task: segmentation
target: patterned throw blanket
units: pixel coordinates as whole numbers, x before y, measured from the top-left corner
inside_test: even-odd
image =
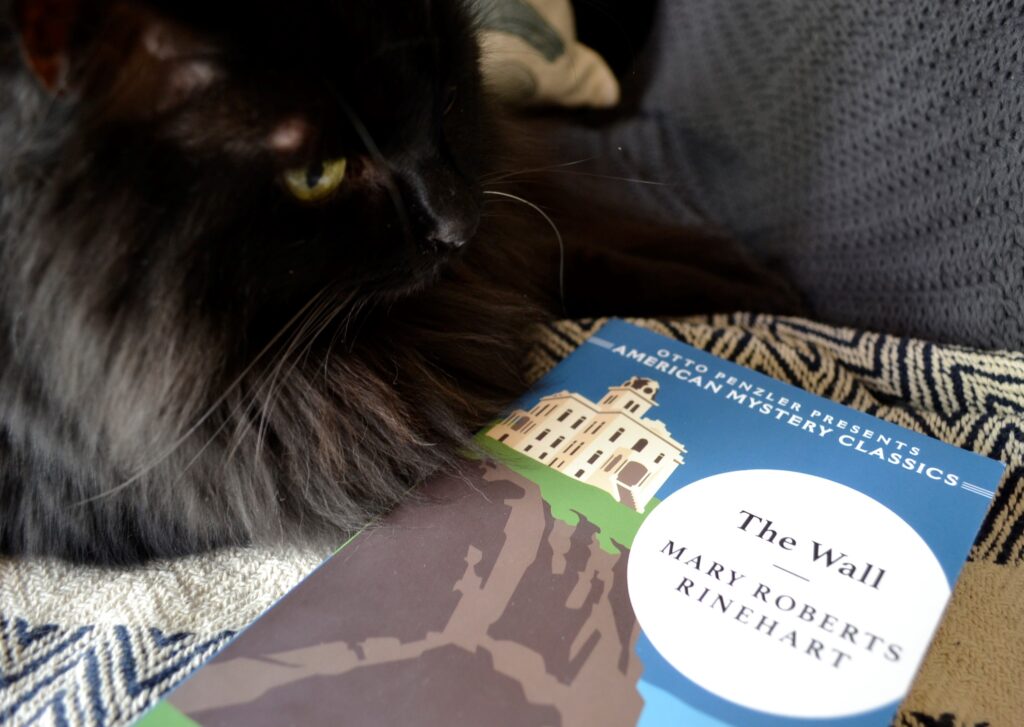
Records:
[[[1024,354],[983,352],[822,325],[802,320],[735,314],[670,321],[643,320],[634,322],[810,391],[909,428],[1007,462],[1010,467],[981,530],[932,649],[896,722],[915,727],[1020,724],[1024,709],[1024,481]],[[131,721],[310,571],[324,554],[311,551],[242,549],[121,572],[71,567],[50,561],[0,562],[0,725],[122,725]],[[543,328],[527,364],[531,377],[540,377],[600,325],[600,321],[565,321]]]

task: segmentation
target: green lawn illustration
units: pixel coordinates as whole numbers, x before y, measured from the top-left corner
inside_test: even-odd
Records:
[[[597,540],[600,547],[610,554],[619,554],[621,547],[630,548],[639,526],[660,500],[653,498],[641,514],[619,503],[610,495],[598,488],[571,478],[481,433],[476,436],[475,443],[490,456],[537,485],[543,498],[549,505],[553,517],[572,526],[577,526],[581,515],[598,528]]]

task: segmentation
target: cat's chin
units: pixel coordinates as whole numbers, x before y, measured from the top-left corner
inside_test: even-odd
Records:
[[[442,278],[445,272],[458,257],[457,253],[449,252],[442,252],[429,255],[425,253],[406,270],[399,273],[387,274],[379,281],[376,292],[379,297],[386,300],[395,300],[411,296],[421,292],[437,284]]]
[[[421,271],[405,280],[383,285],[377,292],[378,297],[386,301],[393,301],[414,296],[436,285],[442,277],[444,266],[439,266],[434,269]]]

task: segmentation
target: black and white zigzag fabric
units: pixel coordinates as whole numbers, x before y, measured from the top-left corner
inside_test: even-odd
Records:
[[[1010,470],[995,497],[934,646],[896,723],[909,727],[1015,724],[1024,712],[1024,697],[1017,682],[1024,671],[1024,629],[1019,628],[1024,590],[1024,354],[975,351],[792,319],[735,314],[667,321],[640,320],[634,322],[815,393],[926,434],[1007,462]],[[206,556],[125,573],[74,569],[55,563],[0,562],[0,725],[122,725],[130,722],[213,653],[313,567],[321,555],[305,551],[275,552],[253,549]],[[561,321],[541,330],[527,364],[531,377],[539,377],[599,327],[602,321]]]
[[[60,727],[71,725],[112,725],[128,723],[162,694],[213,654],[231,638],[232,631],[205,637],[187,633],[166,634],[156,627],[91,625],[72,627],[49,624],[34,626],[19,618],[0,618],[0,640],[3,650],[0,660],[0,692],[3,696],[0,712],[0,724],[52,725]]]

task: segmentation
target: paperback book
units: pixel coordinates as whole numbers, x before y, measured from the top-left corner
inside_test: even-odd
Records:
[[[840,727],[889,724],[923,659],[1003,471],[1003,465],[856,411],[622,321],[611,321],[550,373],[505,416],[479,435],[463,470],[425,484],[416,499],[356,536],[143,719],[143,725],[278,725],[282,724],[425,725],[833,725]]]

